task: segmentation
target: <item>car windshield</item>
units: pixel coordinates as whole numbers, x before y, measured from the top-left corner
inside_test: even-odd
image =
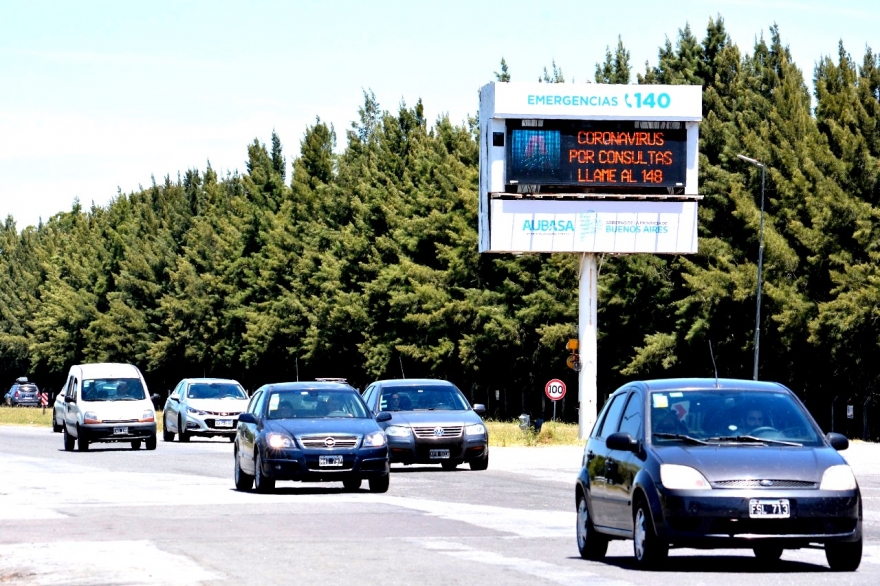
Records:
[[[146,399],[146,392],[139,378],[115,378],[113,379],[89,379],[83,381],[82,392],[82,400],[87,401],[132,401]]]
[[[369,418],[370,415],[356,391],[315,389],[274,391],[268,397],[267,419],[320,418]]]
[[[691,444],[705,442],[715,445],[719,443],[785,445],[802,445],[815,446],[822,445],[822,440],[810,418],[801,405],[789,393],[764,391],[692,390],[673,391],[665,390],[651,392],[650,429],[653,443],[687,442]]]
[[[189,386],[186,396],[190,399],[248,399],[247,395],[243,388],[239,385],[234,383],[213,382],[209,383],[194,383]]]
[[[468,410],[470,405],[458,389],[450,386],[413,385],[411,386],[394,386],[383,389],[380,401],[380,410],[387,411],[430,410]]]

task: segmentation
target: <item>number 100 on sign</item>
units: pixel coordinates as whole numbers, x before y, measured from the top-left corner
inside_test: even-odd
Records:
[[[564,382],[558,379],[552,379],[545,385],[545,393],[548,398],[553,401],[557,401],[563,399],[566,393],[566,387]]]

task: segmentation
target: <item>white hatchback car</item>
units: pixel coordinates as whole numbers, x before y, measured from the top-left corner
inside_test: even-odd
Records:
[[[163,430],[163,440],[169,442],[174,440],[175,433],[179,436],[179,441],[186,442],[194,435],[207,436],[224,436],[234,442],[239,414],[246,410],[249,401],[247,393],[237,381],[230,379],[204,378],[191,378],[181,380],[169,396],[164,407]]]
[[[76,442],[80,451],[88,450],[91,443],[102,442],[129,442],[133,449],[139,449],[143,442],[148,450],[154,450],[157,444],[155,412],[143,377],[139,369],[132,364],[108,363],[75,365],[71,367],[64,391],[64,422],[62,428],[65,451],[72,451]]]

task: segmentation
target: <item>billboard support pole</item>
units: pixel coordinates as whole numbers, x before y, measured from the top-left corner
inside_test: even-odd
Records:
[[[579,424],[578,438],[582,440],[587,438],[595,423],[597,415],[597,298],[598,269],[597,255],[593,253],[586,253],[581,255],[579,271],[579,334],[582,368],[578,374],[579,410],[578,420]]]

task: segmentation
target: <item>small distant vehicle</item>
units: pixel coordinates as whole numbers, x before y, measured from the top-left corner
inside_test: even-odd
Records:
[[[234,446],[234,479],[236,488],[242,491],[254,488],[259,492],[272,492],[278,481],[290,480],[306,482],[341,482],[346,490],[358,490],[365,478],[368,482],[370,492],[383,493],[389,489],[389,459],[386,437],[378,422],[390,420],[392,415],[386,413],[374,418],[355,388],[343,383],[320,381],[280,383],[265,385],[255,391],[245,412],[239,416]]]
[[[118,363],[75,364],[70,370],[64,392],[64,422],[62,426],[63,443],[65,451],[73,451],[75,444],[80,452],[89,450],[91,444],[100,442],[129,443],[137,451],[144,443],[147,450],[155,450],[157,445],[155,412],[147,391],[147,385],[140,370],[135,365]]]
[[[440,464],[444,469],[452,470],[466,461],[472,470],[487,470],[489,461],[489,444],[488,431],[480,415],[485,413],[485,407],[479,403],[472,406],[458,388],[449,381],[434,379],[392,379],[373,382],[364,392],[364,400],[374,414],[391,412],[394,420],[381,423],[388,437],[391,461],[406,464]]]
[[[583,559],[603,560],[610,539],[631,539],[637,567],[654,568],[665,562],[670,547],[711,548],[750,548],[761,563],[774,565],[786,549],[823,546],[829,567],[835,571],[855,571],[862,557],[862,501],[857,481],[849,465],[838,452],[849,447],[845,435],[823,432],[794,392],[779,383],[729,379],[667,379],[629,382],[613,393],[606,402],[588,439],[575,489],[578,549]]]
[[[61,433],[63,428],[65,415],[65,396],[67,388],[65,385],[55,396],[53,407],[53,419],[52,426],[53,432]]]
[[[40,406],[40,392],[36,384],[29,382],[27,377],[19,377],[6,394],[4,399],[6,406],[19,407],[35,407]]]
[[[180,442],[187,442],[193,436],[209,437],[214,436],[227,437],[230,441],[234,441],[239,414],[248,406],[248,395],[239,382],[231,379],[209,378],[188,378],[180,381],[165,402],[163,413],[163,440],[167,442],[173,441],[176,433]]]

